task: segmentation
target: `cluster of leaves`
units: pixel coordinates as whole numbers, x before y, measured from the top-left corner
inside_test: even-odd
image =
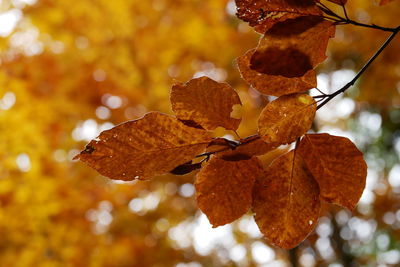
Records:
[[[107,177],[120,180],[148,179],[166,173],[185,174],[200,168],[195,183],[198,206],[207,215],[214,228],[234,221],[252,209],[255,214],[255,219],[261,231],[270,242],[280,247],[288,249],[295,247],[313,230],[318,220],[322,200],[353,210],[364,190],[367,168],[362,154],[349,139],[327,134],[307,134],[311,127],[318,107],[331,99],[330,95],[324,95],[317,101],[323,101],[321,105],[305,92],[316,87],[315,67],[326,59],[325,53],[328,42],[334,35],[336,22],[329,18],[324,5],[317,1],[298,1],[280,0],[268,1],[236,0],[238,11],[237,15],[263,34],[258,46],[237,59],[238,66],[244,80],[261,93],[279,98],[266,105],[258,119],[258,134],[235,141],[212,137],[212,131],[219,127],[236,132],[241,120],[231,116],[233,106],[242,104],[238,95],[227,83],[219,83],[207,77],[193,79],[186,83],[173,85],[170,98],[175,116],[152,112],[137,120],[127,122],[101,133],[97,139],[91,141],[81,153],[75,157]],[[279,147],[296,142],[294,149],[278,158],[269,166],[264,166],[258,157]],[[346,1],[331,0],[335,4],[344,5]]]

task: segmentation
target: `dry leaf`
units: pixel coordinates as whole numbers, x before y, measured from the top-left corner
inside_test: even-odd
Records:
[[[170,100],[172,104],[172,108],[178,119],[185,121],[192,121],[200,125],[205,129],[212,130],[220,126],[230,130],[237,130],[237,129],[242,119],[231,118],[231,113],[234,105],[241,105],[240,99],[237,93],[226,83],[219,83],[207,77],[203,77],[194,79],[184,84],[175,84],[172,88]]]
[[[317,16],[306,16],[293,19],[289,19],[278,23],[268,30],[260,41],[259,45],[250,60],[250,68],[258,72],[270,75],[279,75],[290,78],[303,76],[309,71],[313,69],[327,58],[325,54],[329,39],[333,37],[335,33],[335,27],[333,23],[325,20]]]
[[[247,212],[251,206],[252,200],[252,191],[255,180],[264,173],[260,161],[255,157],[249,160],[235,161],[226,161],[216,157],[213,157],[201,170],[197,175],[195,184],[196,190],[196,195],[198,206],[207,216],[214,228],[231,222],[237,219]]]
[[[144,179],[148,179],[154,176],[169,172],[178,166],[192,160],[195,156],[204,151],[211,139],[210,134],[206,131],[186,126],[174,117],[169,115],[156,112],[150,112],[140,119],[124,123],[106,131],[103,131],[97,139],[91,141],[81,153],[76,157],[98,171],[99,173],[112,179],[125,180]]]
[[[242,20],[248,22],[250,26],[254,27],[256,31],[263,33],[273,25],[278,22],[291,18],[295,18],[300,16],[313,15],[322,15],[321,11],[315,4],[314,0],[304,0],[300,1],[296,0],[270,0],[266,1],[252,0],[235,0],[237,8],[237,17]]]
[[[258,156],[263,155],[277,148],[280,144],[272,143],[268,143],[264,142],[261,137],[257,135],[240,141],[244,144],[242,144],[234,150],[229,150],[218,153],[216,156],[229,161],[246,160],[251,158],[254,156]]]
[[[327,134],[307,134],[301,141],[297,152],[302,155],[311,173],[319,184],[322,198],[328,202],[340,205],[353,210],[360,198],[365,187],[367,171],[367,166],[363,158],[363,154],[357,148],[349,139],[342,137],[334,136]]]
[[[239,70],[243,79],[250,85],[261,93],[269,95],[278,96],[306,91],[317,86],[316,75],[314,70],[309,70],[304,76],[300,77],[289,78],[277,75],[277,76],[265,74],[258,72],[254,70],[250,69],[250,60],[256,49],[248,50],[242,57],[237,58],[237,62]]]
[[[266,171],[264,176],[258,179],[254,187],[253,196],[253,210],[255,213],[255,219],[261,231],[270,242],[284,249],[290,249],[296,246],[307,237],[314,228],[318,220],[320,208],[319,192],[318,185],[307,169],[302,159],[292,150],[292,151],[276,159]]]
[[[282,96],[266,105],[266,106],[260,115],[258,123],[259,133],[266,142],[284,144],[290,143],[294,141],[299,137],[303,135],[310,129],[316,113],[316,102],[311,96],[304,94],[294,94],[290,95]]]

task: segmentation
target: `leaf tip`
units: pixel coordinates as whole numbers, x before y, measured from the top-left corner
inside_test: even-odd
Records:
[[[297,99],[298,99],[298,101],[304,104],[309,105],[313,103],[313,99],[307,95],[301,94],[300,94]]]

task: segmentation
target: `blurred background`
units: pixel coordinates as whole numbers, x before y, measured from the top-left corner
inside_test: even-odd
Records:
[[[233,0],[83,0],[77,1],[55,0],[1,0],[0,6],[0,266],[174,266],[178,267],[229,266],[311,267],[316,266],[400,266],[400,36],[395,40],[346,95],[338,97],[319,111],[314,130],[349,137],[364,151],[369,168],[366,188],[359,205],[353,213],[332,205],[325,205],[315,232],[297,248],[290,251],[277,249],[265,243],[250,214],[229,225],[212,229],[205,216],[196,208],[193,183],[194,175],[157,177],[148,182],[122,182],[108,180],[80,162],[72,162],[72,157],[102,131],[122,122],[140,117],[148,111],[155,110],[170,113],[169,92],[172,83],[206,75],[218,81],[228,81],[240,94],[243,104],[243,120],[239,132],[242,137],[255,133],[257,117],[269,99],[260,95],[241,80],[234,59],[256,46],[259,35],[235,17],[235,5]],[[388,33],[351,26],[340,26],[328,49],[329,59],[319,68],[318,87],[326,92],[332,92],[350,80],[387,37]],[[380,8],[374,0],[350,0],[348,6],[349,15],[358,21],[394,27],[400,24],[400,0]],[[266,163],[279,155],[279,151],[263,157]]]

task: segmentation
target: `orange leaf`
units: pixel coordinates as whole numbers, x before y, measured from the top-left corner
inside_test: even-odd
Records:
[[[271,143],[287,144],[293,142],[299,137],[305,134],[311,127],[316,111],[316,102],[311,96],[304,94],[293,94],[291,95],[282,96],[266,105],[259,118],[258,125],[259,133],[266,142]]]
[[[231,222],[237,219],[247,212],[251,206],[252,200],[252,191],[255,180],[264,173],[260,162],[256,157],[249,160],[237,161],[226,161],[216,157],[213,157],[201,170],[197,175],[195,184],[196,190],[196,196],[199,208],[206,214],[213,227],[217,227]]]
[[[154,176],[166,173],[172,170],[176,167],[189,161],[204,150],[212,139],[207,131],[186,126],[174,117],[169,115],[156,112],[150,112],[140,119],[124,123],[106,131],[103,131],[97,139],[91,141],[81,153],[76,157],[98,171],[99,173],[112,179],[125,180],[144,179],[148,179]]]
[[[258,72],[271,75],[279,75],[290,78],[295,77],[302,77],[309,71],[313,69],[327,58],[325,54],[329,39],[333,37],[335,32],[335,27],[333,23],[316,16],[306,16],[293,19],[289,19],[278,23],[268,30],[260,41],[259,46],[252,56],[250,62],[250,68]]]
[[[293,150],[275,160],[266,171],[264,176],[258,179],[254,187],[253,196],[253,210],[255,213],[255,219],[261,231],[269,241],[278,246],[285,249],[290,249],[296,246],[307,237],[314,228],[319,217],[320,205],[318,185],[307,169],[302,159]]]
[[[250,26],[255,27],[256,31],[263,33],[277,22],[296,17],[308,15],[322,15],[321,11],[315,4],[315,0],[304,0],[300,1],[296,0],[270,0],[266,1],[252,0],[235,0],[237,8],[237,14],[238,18],[249,23]]]
[[[234,150],[230,150],[218,153],[216,156],[228,161],[232,161],[245,160],[252,158],[254,156],[258,156],[263,155],[277,148],[280,144],[272,143],[266,143],[257,135],[241,141],[244,142]]]
[[[367,171],[367,166],[363,158],[363,154],[357,148],[349,139],[342,137],[334,136],[327,134],[307,134],[301,141],[297,152],[301,154],[309,169],[319,184],[322,198],[328,202],[340,205],[353,210],[360,198],[365,187]]]
[[[303,92],[308,90],[317,86],[315,70],[310,70],[301,77],[297,77],[289,78],[281,76],[277,76],[265,74],[260,73],[254,70],[250,69],[250,59],[256,50],[254,49],[247,51],[242,57],[237,58],[237,62],[242,78],[250,85],[255,89],[264,94],[278,96],[294,93]]]
[[[241,122],[241,119],[232,118],[231,115],[232,109],[234,105],[241,105],[240,99],[237,93],[226,83],[219,83],[207,77],[202,77],[191,80],[185,84],[175,84],[172,88],[170,100],[172,104],[172,108],[178,119],[185,121],[192,121],[200,125],[207,130],[212,130],[220,126],[221,126],[229,130],[236,130]]]

